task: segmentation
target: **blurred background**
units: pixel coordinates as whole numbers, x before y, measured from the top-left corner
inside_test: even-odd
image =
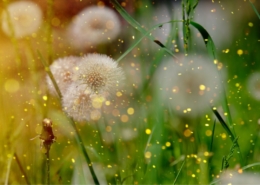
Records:
[[[31,184],[46,184],[46,174],[45,155],[41,147],[41,140],[35,137],[41,133],[43,118],[50,118],[53,122],[53,129],[56,140],[50,150],[51,184],[76,184],[93,183],[81,153],[77,146],[74,138],[75,134],[69,123],[58,98],[49,93],[46,82],[46,72],[40,58],[41,54],[49,65],[56,59],[68,56],[82,56],[92,52],[105,54],[116,60],[131,48],[131,50],[118,64],[126,74],[123,90],[119,91],[104,105],[101,118],[97,121],[77,122],[77,126],[92,160],[100,182],[104,184],[164,184],[173,183],[180,169],[182,169],[177,182],[181,184],[208,184],[219,176],[223,157],[229,154],[232,143],[228,135],[209,108],[194,117],[179,114],[160,99],[162,95],[157,91],[156,80],[158,76],[153,77],[153,72],[166,66],[166,61],[174,58],[146,36],[137,46],[132,47],[143,35],[133,27],[120,15],[109,1],[89,0],[45,0],[24,1],[34,4],[14,8],[16,13],[24,11],[28,13],[35,6],[37,7],[33,13],[19,17],[5,11],[19,1],[6,0],[0,3],[1,20],[0,39],[0,80],[1,88],[0,105],[1,109],[0,118],[0,183],[17,184],[26,184],[25,173]],[[217,66],[225,93],[243,159],[242,165],[237,149],[229,161],[229,169],[238,170],[242,167],[259,161],[260,147],[259,137],[260,121],[259,111],[260,99],[260,57],[258,53],[260,46],[260,20],[248,0],[211,1],[207,0],[200,0],[190,17],[206,29],[215,43],[218,61]],[[182,20],[182,2],[178,0],[173,1],[167,0],[119,0],[120,5],[147,31],[157,24],[173,20]],[[202,36],[194,27],[190,26],[190,33],[188,51],[184,47],[184,35],[181,22],[166,24],[150,32],[152,36],[168,48],[179,60],[187,53],[199,57],[208,55]],[[113,23],[104,22],[107,36],[102,42],[102,35],[98,35],[97,42],[87,40],[91,37],[76,29],[85,22],[76,23],[84,10],[92,6],[107,7],[117,16],[117,20],[109,20]],[[229,114],[221,109],[221,97],[214,105],[226,122]],[[19,32],[19,23],[34,29]],[[259,165],[246,170],[253,173],[259,173]],[[250,2],[260,11],[260,4],[255,1]],[[118,34],[113,34],[118,20]],[[105,20],[103,14],[99,20]],[[216,119],[216,127],[212,129]],[[32,25],[26,25],[30,20]],[[197,4],[190,0],[189,3]],[[184,160],[185,164],[180,168]]]

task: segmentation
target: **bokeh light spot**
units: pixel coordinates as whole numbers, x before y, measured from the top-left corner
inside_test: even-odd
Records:
[[[152,155],[151,152],[147,151],[145,154],[145,158],[149,158],[147,159],[151,158]]]
[[[130,115],[133,115],[134,113],[134,108],[131,107],[127,109],[127,113]]]
[[[127,115],[122,115],[121,117],[121,121],[124,122],[128,122],[129,118]]]
[[[119,97],[123,95],[122,94],[121,92],[117,92],[116,95],[117,96]]]
[[[183,134],[184,134],[185,137],[190,137],[191,136],[193,132],[189,129],[186,129]]]
[[[243,54],[243,50],[242,49],[238,49],[240,50],[237,50],[237,53],[239,56]]]
[[[199,88],[201,90],[205,90],[206,88],[206,86],[204,85],[200,85]]]
[[[43,100],[47,101],[48,99],[49,98],[45,95],[41,98],[43,98]]]
[[[145,131],[147,135],[150,135],[151,134],[151,130],[150,129],[146,129]]]
[[[10,93],[13,93],[19,90],[20,86],[19,82],[17,80],[13,79],[10,79],[6,81],[4,85],[6,91]]]
[[[171,143],[170,142],[166,142],[165,146],[166,145],[168,147],[172,146],[171,145]]]
[[[210,130],[206,130],[205,134],[207,135],[205,136],[209,136],[208,137],[212,135],[212,131]]]

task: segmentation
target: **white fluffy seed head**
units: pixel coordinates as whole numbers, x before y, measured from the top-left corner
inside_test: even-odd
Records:
[[[105,43],[115,39],[118,35],[120,31],[120,21],[116,13],[112,9],[105,7],[92,6],[86,8],[76,15],[71,24],[68,28],[68,38],[73,46],[79,49],[83,49],[90,46],[94,46],[98,44]]]
[[[252,173],[248,172],[227,170],[228,171],[223,172],[220,176],[220,178],[215,180],[217,182],[213,184],[221,185],[223,184],[238,185],[243,184],[243,185],[247,184],[248,185],[254,185],[259,184],[260,178],[258,173]]]
[[[58,86],[59,87],[62,94],[64,94],[67,89],[68,86],[73,82],[73,78],[74,74],[78,69],[77,63],[82,59],[79,57],[74,56],[70,56],[68,57],[60,58],[56,60],[51,64],[50,69]],[[52,95],[56,95],[57,94],[52,82],[49,76],[46,77],[48,87],[50,92]]]
[[[63,109],[67,114],[75,120],[78,121],[84,121],[97,120],[101,117],[101,113],[100,109],[105,99],[103,96],[99,95],[93,94],[89,88],[85,85],[74,83],[72,83],[64,94],[62,99],[62,103]]]
[[[76,75],[75,79],[80,82],[79,83],[87,85],[87,87],[91,89],[93,93],[100,94],[105,94],[109,95],[112,94],[117,91],[121,81],[124,79],[124,74],[122,70],[117,64],[114,60],[106,55],[96,54],[89,54],[85,56],[84,56],[82,60],[78,67],[80,69],[74,74]]]
[[[156,90],[166,104],[179,114],[186,116],[196,116],[210,109],[210,106],[215,103],[219,98],[222,91],[221,79],[217,70],[217,67],[212,64],[210,59],[204,57],[192,56],[188,56],[183,58],[179,63],[175,63],[173,59],[171,59],[162,63],[155,76],[156,86]]]
[[[17,38],[21,38],[25,36],[29,35],[37,31],[40,27],[42,23],[42,12],[38,5],[36,3],[29,1],[18,1],[9,4],[6,11],[3,11],[2,16],[2,28],[4,32],[5,33],[9,36],[13,35],[12,34],[9,23],[7,14],[7,10],[10,17],[10,21],[12,28],[13,26],[14,36]]]
[[[248,79],[247,86],[248,90],[252,97],[256,99],[256,100],[260,100],[260,72],[256,72],[252,74],[251,74]]]

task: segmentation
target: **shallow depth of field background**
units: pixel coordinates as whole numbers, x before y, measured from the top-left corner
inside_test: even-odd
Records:
[[[93,183],[92,179],[83,156],[75,141],[75,133],[62,109],[59,99],[49,93],[45,79],[47,74],[40,60],[39,53],[47,60],[51,57],[53,60],[70,55],[81,56],[90,53],[100,53],[105,54],[116,60],[144,35],[130,25],[113,7],[108,1],[83,0],[70,0],[66,1],[54,0],[53,7],[53,16],[51,20],[47,20],[48,1],[34,0],[42,10],[43,16],[43,22],[38,30],[22,38],[11,38],[0,29],[0,80],[1,88],[0,105],[1,109],[0,118],[0,184],[26,184],[24,172],[28,178],[31,184],[46,184],[46,157],[41,147],[41,142],[39,138],[32,139],[41,133],[43,118],[50,118],[53,122],[53,130],[56,140],[51,147],[50,154],[50,178],[51,184],[82,184]],[[155,43],[145,37],[142,41],[127,54],[119,63],[125,74],[124,86],[104,104],[104,110],[99,120],[84,122],[75,122],[101,184],[173,184],[176,179],[176,184],[209,184],[221,176],[222,159],[229,154],[232,142],[212,111],[210,106],[203,113],[191,117],[176,113],[160,97],[155,81],[150,73],[152,69],[158,70],[160,65],[164,65],[163,61],[173,58]],[[202,25],[212,37],[217,49],[218,63],[217,67],[222,77],[228,104],[242,156],[242,164],[236,147],[233,155],[229,160],[229,166],[226,170],[242,173],[260,174],[260,167],[255,165],[241,172],[241,168],[251,164],[257,164],[260,160],[260,78],[255,81],[251,90],[249,83],[250,76],[254,73],[260,72],[260,57],[259,53],[260,45],[260,20],[247,0],[211,1],[201,0],[195,10],[194,21]],[[84,48],[75,48],[67,34],[66,30],[75,15],[85,8],[92,5],[109,7],[116,13],[120,21],[121,27],[119,34],[114,40]],[[127,0],[118,2],[128,13],[147,30],[158,23],[182,19],[182,9],[180,0],[173,1],[163,0]],[[179,58],[185,56],[182,27],[181,23],[174,23],[174,30],[171,30],[171,24],[166,24],[153,31],[153,35]],[[188,51],[191,55],[202,56],[208,56],[207,50],[200,34],[196,29],[192,28]],[[225,121],[228,117],[221,107],[221,97],[214,105]],[[5,6],[15,1],[8,0],[6,3],[0,2],[0,11],[3,12]],[[260,8],[256,1],[251,1],[260,12]],[[148,84],[144,90],[143,85],[151,78]],[[214,121],[216,121],[214,134],[212,137]],[[158,65],[152,63],[160,58]]]

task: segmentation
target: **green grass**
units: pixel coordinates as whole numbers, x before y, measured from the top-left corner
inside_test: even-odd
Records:
[[[70,184],[74,182],[102,184],[102,183],[123,185],[130,184],[215,184],[219,182],[217,177],[227,170],[236,171],[241,168],[244,172],[260,173],[259,157],[260,152],[259,131],[259,101],[254,99],[247,88],[247,79],[250,74],[259,70],[258,60],[259,22],[260,17],[258,12],[256,3],[239,1],[241,5],[251,8],[250,19],[246,17],[240,20],[235,16],[239,13],[231,8],[235,13],[229,24],[237,25],[235,21],[239,22],[240,29],[235,29],[233,44],[216,48],[214,41],[211,35],[212,30],[206,30],[203,22],[193,20],[196,9],[202,2],[191,0],[184,0],[180,4],[182,21],[174,18],[175,12],[170,12],[173,16],[171,20],[152,24],[156,18],[152,15],[158,3],[147,0],[123,3],[116,0],[111,0],[111,4],[120,17],[124,33],[116,40],[89,50],[75,51],[65,41],[56,45],[55,41],[65,39],[61,33],[56,39],[56,31],[60,31],[66,27],[66,21],[71,21],[72,17],[63,20],[55,10],[55,1],[48,0],[47,5],[45,23],[35,38],[30,36],[21,40],[14,38],[14,31],[9,19],[9,25],[13,33],[11,37],[1,36],[0,39],[5,45],[0,44],[2,52],[1,65],[0,71],[2,88],[0,103],[3,113],[0,117],[1,127],[0,147],[1,151],[0,160],[0,184]],[[63,112],[61,104],[62,94],[49,67],[53,60],[63,56],[75,55],[79,56],[92,52],[101,51],[115,59],[119,66],[125,67],[129,62],[131,67],[125,69],[135,73],[128,74],[123,88],[117,95],[109,97],[110,105],[105,105],[101,119],[97,121],[77,122]],[[187,117],[178,114],[165,103],[154,89],[154,78],[158,68],[163,67],[165,59],[171,58],[174,62],[181,61],[183,56],[192,54],[201,55],[198,50],[207,51],[206,55],[210,58],[209,62],[213,63],[217,61],[216,68],[222,65],[220,73],[226,70],[228,76],[223,81],[224,92],[219,102],[199,116],[195,117]],[[53,131],[56,138],[49,151],[49,170],[45,163],[46,155],[41,149],[40,138],[31,139],[40,134],[41,121],[45,118],[50,118],[53,122]],[[163,30],[167,25],[171,25],[171,31],[167,41],[157,39],[151,32]],[[50,77],[57,92],[58,98],[49,94],[45,81],[46,75]],[[200,34],[205,46],[193,45],[194,30]],[[127,128],[131,131],[130,140],[122,131]],[[56,28],[52,25],[58,18],[60,22],[60,27]],[[141,83],[133,82],[129,78],[141,79]],[[243,55],[238,55],[238,49],[243,49]],[[18,91],[11,91],[18,83]],[[184,26],[183,31],[179,27],[179,22]],[[144,17],[149,21],[145,23],[141,21]],[[129,108],[135,109],[133,113],[129,113]],[[11,2],[5,1],[5,8]],[[181,30],[184,34],[179,40]],[[231,7],[223,6],[229,11]],[[167,8],[171,10],[171,2]],[[249,27],[249,22],[254,24]]]

